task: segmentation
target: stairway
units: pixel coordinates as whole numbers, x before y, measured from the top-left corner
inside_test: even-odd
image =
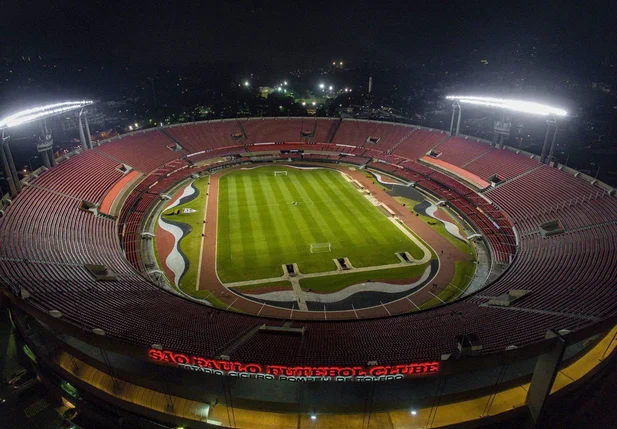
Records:
[[[339,119],[332,130],[330,132],[327,139],[327,143],[331,143],[343,120],[343,118],[339,118]]]
[[[386,154],[390,154],[399,147],[402,143],[404,141],[412,135],[417,129],[418,128],[412,128],[410,132],[409,132],[396,143],[391,149],[386,152]]]

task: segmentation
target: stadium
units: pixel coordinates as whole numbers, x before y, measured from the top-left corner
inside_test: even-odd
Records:
[[[41,378],[71,405],[123,427],[192,427],[311,428],[444,427],[463,423],[472,428],[526,413],[541,423],[547,405],[597,373],[615,346],[617,253],[617,202],[614,188],[550,159],[499,144],[447,131],[402,124],[354,119],[276,117],[206,121],[155,128],[96,142],[82,137],[83,148],[55,160],[23,180],[20,194],[3,201],[0,220],[0,265],[3,299]]]

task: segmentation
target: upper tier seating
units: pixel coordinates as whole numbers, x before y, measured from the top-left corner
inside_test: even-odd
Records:
[[[400,145],[393,153],[409,159],[415,160],[427,154],[430,150],[449,137],[448,133],[424,129],[419,129],[414,132],[406,139]]]
[[[92,213],[80,210],[80,200],[42,189],[27,186],[10,207],[11,216],[0,218],[0,258],[15,258],[23,260],[46,262],[61,264],[107,264],[115,273],[134,273],[120,254],[115,234],[115,221],[97,216]],[[55,175],[56,169],[52,170],[46,174]]]
[[[382,137],[378,143],[378,144],[373,147],[387,153],[391,150],[399,143],[410,136],[410,134],[418,130],[414,127],[397,125]]]
[[[337,125],[340,119],[327,119],[321,118],[316,120],[317,124],[314,136],[307,140],[320,143],[327,143],[329,137]]]
[[[517,154],[509,150],[503,150],[495,149],[465,165],[465,169],[487,180],[491,179],[493,175],[498,175],[506,179],[511,179],[541,165],[538,161],[532,159],[528,156]]]
[[[332,143],[345,145],[375,147],[379,145],[367,143],[367,139],[370,137],[377,139],[393,130],[394,125],[389,123],[385,124],[358,120],[343,120],[332,141]]]
[[[444,142],[435,148],[434,151],[441,152],[439,159],[449,163],[460,167],[480,156],[490,151],[491,147],[487,144],[478,142],[471,139],[466,139],[458,136],[454,136],[449,138]]]
[[[73,197],[94,203],[99,203],[106,193],[123,174],[118,168],[120,163],[94,151],[89,151],[79,156],[73,157],[61,162],[54,170],[54,175],[44,173],[38,178],[30,182],[30,184],[55,191]]]
[[[179,158],[186,154],[179,152],[175,152],[168,147],[175,147],[175,142],[158,130],[149,130],[144,132],[140,132],[104,143],[94,149],[95,151],[106,154],[113,159],[126,164],[146,174],[152,171],[158,167],[174,159]]]
[[[249,144],[267,142],[300,142],[304,140],[301,136],[303,122],[301,119],[289,118],[279,118],[273,119],[257,118],[240,120],[247,137],[246,143]]]
[[[170,135],[182,145],[188,153],[193,153],[201,151],[207,151],[219,148],[244,144],[244,140],[234,140],[233,135],[243,134],[236,120],[223,120],[225,121],[204,122],[180,125],[166,128],[166,132]]]
[[[594,197],[605,191],[592,185],[569,174],[548,166],[543,166],[526,174],[486,192],[487,197],[491,199],[507,212],[515,219],[524,217],[531,212],[538,212],[545,208],[550,208],[565,202]]]

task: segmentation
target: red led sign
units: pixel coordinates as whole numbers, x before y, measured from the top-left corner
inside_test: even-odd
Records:
[[[439,371],[439,362],[435,361],[397,365],[351,366],[300,366],[266,365],[251,363],[243,363],[225,360],[209,359],[166,351],[151,349],[149,353],[149,359],[170,364],[190,370],[219,375],[225,375],[242,378],[251,378],[272,379],[294,381],[385,381],[401,379],[408,377],[434,374]]]

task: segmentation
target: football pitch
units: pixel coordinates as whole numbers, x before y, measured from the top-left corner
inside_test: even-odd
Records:
[[[393,224],[380,209],[376,207],[337,171],[330,169],[298,169],[281,166],[265,166],[248,170],[237,170],[226,173],[219,179],[217,242],[217,273],[224,283],[283,276],[282,264],[296,263],[302,273],[327,272],[337,270],[333,259],[347,257],[355,268],[399,263],[398,252],[408,252],[413,258],[420,259],[423,255],[422,250]]]

